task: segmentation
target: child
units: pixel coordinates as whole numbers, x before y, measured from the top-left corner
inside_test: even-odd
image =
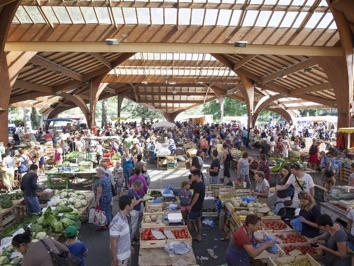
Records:
[[[87,248],[82,242],[78,241],[77,237],[78,233],[78,230],[76,226],[68,226],[65,230],[65,236],[67,239],[65,243],[66,246],[69,250],[71,254],[81,259],[81,266],[85,266],[86,265],[84,260],[83,257],[87,257],[88,253],[88,249]]]
[[[117,191],[118,200],[121,195],[124,187],[124,185],[125,181],[123,169],[120,165],[122,165],[117,160],[115,168],[113,170],[113,174],[115,186],[115,188]]]
[[[188,220],[187,219],[187,207],[190,203],[192,196],[192,194],[190,190],[190,183],[187,181],[183,181],[181,185],[181,189],[178,191],[178,195],[177,195],[180,202],[180,208],[184,221]]]

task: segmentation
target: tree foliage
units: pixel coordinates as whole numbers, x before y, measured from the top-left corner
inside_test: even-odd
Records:
[[[30,118],[31,120],[32,127],[35,128],[40,126],[41,118],[41,117],[38,112],[36,108],[34,107],[32,107],[31,110]]]
[[[142,105],[136,103],[125,99],[122,104],[122,108],[121,112],[123,112],[126,116],[128,118],[134,119],[138,118],[142,118],[143,120],[147,120],[162,119],[163,115],[159,112]]]
[[[224,116],[241,116],[247,113],[247,109],[245,104],[239,101],[226,97],[224,99]],[[220,105],[218,100],[214,100],[212,101],[207,103],[203,105],[203,109],[202,110],[203,114],[208,114],[213,115],[213,119],[216,120],[220,120],[221,116],[221,114]]]
[[[101,127],[104,127],[107,123],[107,99],[105,99],[101,101],[102,110],[101,115],[101,119],[102,123]]]

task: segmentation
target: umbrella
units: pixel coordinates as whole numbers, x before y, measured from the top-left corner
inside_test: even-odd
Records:
[[[176,126],[174,123],[172,123],[165,121],[162,121],[152,124],[152,128],[157,128],[161,127],[168,128],[172,128]]]
[[[53,122],[73,122],[73,120],[64,118],[54,118],[50,119],[44,120],[42,121],[48,123]]]

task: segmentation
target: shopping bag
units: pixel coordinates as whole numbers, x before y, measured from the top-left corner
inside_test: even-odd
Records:
[[[106,224],[106,220],[107,222],[106,216],[104,211],[100,210],[101,209],[97,206],[95,210],[95,213],[93,223],[96,225],[101,226],[105,226]]]
[[[93,208],[90,208],[88,219],[88,221],[89,223],[93,223],[94,221],[95,211],[95,207],[91,207]]]

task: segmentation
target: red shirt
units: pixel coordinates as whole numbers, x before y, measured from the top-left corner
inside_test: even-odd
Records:
[[[233,238],[235,245],[240,246],[238,247],[243,247],[245,245],[252,245],[251,239],[250,241],[248,234],[245,232],[245,228],[246,227],[242,226],[235,232]]]

